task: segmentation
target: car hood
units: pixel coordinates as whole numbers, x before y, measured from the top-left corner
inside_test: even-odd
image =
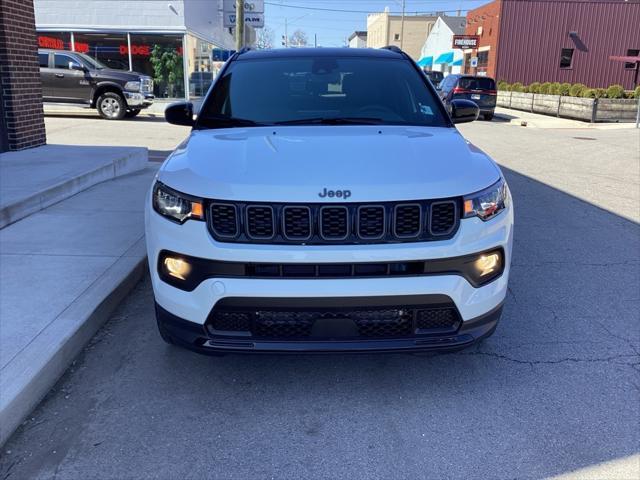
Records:
[[[91,74],[94,78],[99,79],[119,80],[124,81],[137,81],[144,77],[148,77],[149,76],[137,72],[131,71],[127,71],[115,69],[103,68],[105,69],[100,69],[92,70]]]
[[[222,129],[193,131],[165,162],[158,175],[160,181],[179,191],[200,197],[242,201],[299,202],[329,202],[341,199],[318,196],[325,190],[350,190],[349,202],[393,201],[444,198],[462,195],[482,190],[500,179],[500,170],[489,157],[464,139],[455,128],[379,126],[289,126]]]

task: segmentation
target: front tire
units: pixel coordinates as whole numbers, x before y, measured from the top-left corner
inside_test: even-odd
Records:
[[[487,121],[491,121],[493,119],[494,115],[493,113],[487,113],[483,115],[485,120]]]
[[[114,92],[105,92],[98,98],[97,107],[98,112],[103,119],[112,120],[121,120],[125,115],[127,111],[127,107],[125,101],[122,96]]]
[[[140,109],[131,109],[126,111],[125,116],[127,118],[133,118],[137,116],[141,111]]]

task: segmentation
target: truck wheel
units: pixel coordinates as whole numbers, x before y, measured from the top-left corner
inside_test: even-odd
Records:
[[[491,121],[493,119],[494,115],[493,113],[485,113],[483,116],[486,121]]]
[[[112,92],[105,92],[98,98],[97,107],[98,112],[102,118],[109,120],[120,120],[126,115],[126,104],[123,98],[119,94]]]
[[[137,116],[140,112],[142,110],[138,109],[131,109],[126,111],[125,116],[127,118],[133,118]]]

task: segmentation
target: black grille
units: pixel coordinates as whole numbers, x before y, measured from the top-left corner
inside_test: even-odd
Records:
[[[250,314],[241,312],[229,311],[223,311],[219,312],[213,312],[211,319],[211,324],[213,329],[221,331],[249,331],[251,323],[250,322],[251,318]]]
[[[215,235],[225,238],[232,238],[238,236],[239,230],[236,206],[230,204],[212,203],[211,208],[210,223]]]
[[[419,330],[456,330],[459,325],[459,318],[457,312],[454,308],[442,308],[438,309],[426,309],[417,311],[416,326]]]
[[[247,233],[249,237],[259,239],[269,239],[273,237],[275,233],[274,213],[272,207],[268,206],[259,206],[251,205],[246,208],[246,223]]]
[[[401,238],[414,237],[419,235],[422,229],[421,226],[422,210],[420,205],[416,204],[406,204],[404,205],[397,205],[395,208],[394,229],[395,235]]]
[[[383,237],[385,230],[385,210],[383,206],[361,206],[358,210],[358,237],[365,239],[377,239]]]
[[[315,329],[317,322],[337,322],[341,333],[337,335],[353,338],[382,338],[409,337],[456,331],[460,325],[460,318],[455,307],[443,306],[425,307],[395,307],[308,309],[297,310],[259,307],[255,309],[244,307],[226,307],[214,308],[207,323],[210,333],[214,335],[234,335],[230,332],[242,332],[244,336],[269,339],[285,339],[304,338],[311,339],[334,338],[333,333],[327,331],[327,327]]]
[[[318,245],[323,244],[367,244],[413,242],[440,240],[453,237],[459,225],[460,199],[405,202],[388,202],[377,204],[312,204],[305,205],[274,203],[253,204],[242,202],[235,203],[211,201],[208,211],[208,223],[211,234],[217,240],[223,242]]]
[[[456,225],[456,203],[452,201],[448,201],[446,202],[439,202],[431,204],[431,213],[430,230],[433,235],[446,235],[454,229]]]
[[[309,207],[303,206],[285,206],[283,209],[283,233],[286,238],[292,240],[305,240],[311,238],[311,211]]]
[[[321,220],[320,221],[320,233],[323,238],[327,240],[342,240],[346,238],[349,232],[348,217],[348,209],[343,206],[330,207],[325,206],[320,209]]]

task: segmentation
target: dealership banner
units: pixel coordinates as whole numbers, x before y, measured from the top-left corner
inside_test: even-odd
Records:
[[[264,28],[264,0],[245,0],[244,4],[245,24],[255,28]],[[235,0],[224,0],[223,5],[224,28],[234,27],[236,23],[236,4]]]
[[[452,48],[457,49],[474,49],[478,48],[479,42],[479,36],[475,35],[453,35],[453,41]]]

